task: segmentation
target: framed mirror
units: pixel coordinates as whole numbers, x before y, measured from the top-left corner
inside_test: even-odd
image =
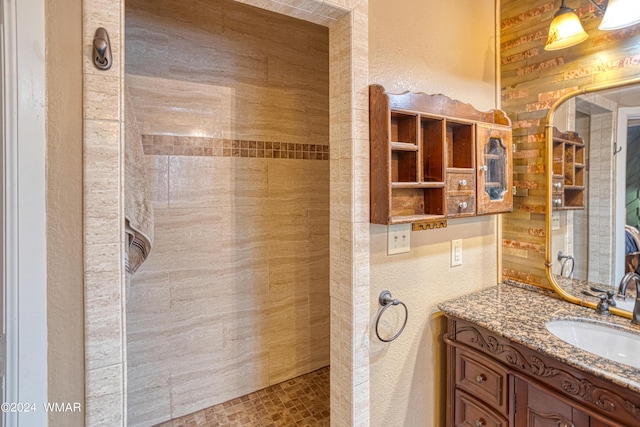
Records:
[[[608,294],[609,301],[613,301],[616,307],[610,307],[611,313],[630,317],[635,303],[636,287],[632,280],[624,290],[620,285],[627,272],[640,272],[638,261],[640,254],[640,141],[640,78],[623,84],[586,88],[566,95],[552,106],[548,114],[547,143],[546,268],[548,280],[558,293],[566,299],[578,304],[595,308],[602,295]]]

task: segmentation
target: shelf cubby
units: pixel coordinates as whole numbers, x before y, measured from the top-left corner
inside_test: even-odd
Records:
[[[417,146],[417,115],[409,114],[401,112],[391,112],[391,141],[394,142],[412,144]]]
[[[423,167],[423,176],[422,181],[427,182],[444,182],[444,151],[442,141],[444,133],[444,119],[421,116],[420,122],[420,126],[422,138],[422,154],[421,158]]]
[[[447,120],[446,135],[448,162],[447,166],[450,168],[473,168],[475,163],[475,156],[474,152],[475,142],[474,127],[472,123],[461,123],[451,120]]]

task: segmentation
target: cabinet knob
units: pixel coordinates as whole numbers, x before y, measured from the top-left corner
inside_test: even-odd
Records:
[[[468,206],[467,202],[460,202],[459,204],[459,208],[462,209],[466,209]]]
[[[554,205],[554,206],[558,207],[562,206],[562,199],[554,199],[553,203]]]
[[[462,186],[467,186],[467,180],[465,179],[463,179],[459,181],[459,185]]]
[[[482,374],[479,375],[475,377],[477,383],[484,383],[482,382],[486,381],[486,377]]]
[[[557,189],[561,189],[562,185],[560,182],[557,182],[552,185]]]
[[[485,171],[485,173],[488,169],[488,166],[486,165],[482,165],[481,167],[480,165],[480,170]]]
[[[480,419],[476,421],[475,424],[476,427],[481,427],[485,425],[485,421],[482,419]]]

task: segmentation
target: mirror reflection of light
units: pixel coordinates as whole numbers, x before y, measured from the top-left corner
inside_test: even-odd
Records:
[[[609,0],[606,9],[605,14],[598,28],[601,30],[614,30],[640,23],[640,7],[638,7],[637,0]]]

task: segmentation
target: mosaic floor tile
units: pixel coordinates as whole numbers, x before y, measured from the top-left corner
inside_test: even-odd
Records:
[[[329,427],[329,385],[330,381],[329,366],[255,392],[158,425],[156,427],[256,427],[287,427],[291,426],[312,427]]]

